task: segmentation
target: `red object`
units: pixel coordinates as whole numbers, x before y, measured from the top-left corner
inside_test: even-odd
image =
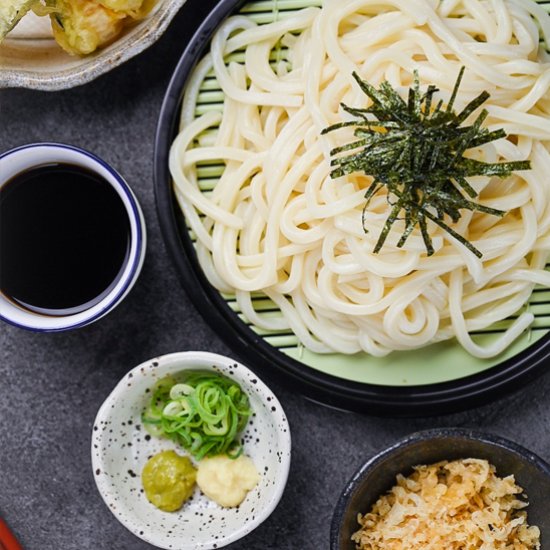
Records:
[[[23,548],[17,540],[5,522],[0,518],[0,550],[23,550]]]

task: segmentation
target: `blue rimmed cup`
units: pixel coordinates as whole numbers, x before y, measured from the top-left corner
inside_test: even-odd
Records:
[[[111,311],[124,299],[135,283],[141,270],[145,254],[146,244],[146,231],[144,217],[136,196],[120,174],[105,162],[88,151],[69,145],[54,143],[38,143],[18,147],[0,155],[0,189],[18,175],[32,169],[51,164],[65,164],[80,167],[96,175],[112,186],[120,198],[128,218],[129,235],[128,250],[118,277],[106,294],[88,308],[73,314],[48,315],[22,307],[0,291],[0,319],[18,327],[41,332],[49,332],[62,331],[85,326],[99,319]]]

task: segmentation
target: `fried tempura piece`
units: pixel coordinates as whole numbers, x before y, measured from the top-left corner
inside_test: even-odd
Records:
[[[37,0],[0,0],[0,40],[1,42],[6,35],[19,21],[29,10]]]
[[[48,0],[47,5],[53,7],[55,11],[50,15],[54,37],[64,50],[71,54],[85,55],[92,52],[100,46],[107,44],[117,37],[124,25],[125,14],[111,10],[95,0]]]
[[[105,7],[114,11],[121,12],[135,19],[143,18],[151,9],[155,5],[155,0],[97,0]]]
[[[126,14],[137,12],[141,7],[143,0],[98,0],[103,6],[114,11],[120,12],[124,12]]]

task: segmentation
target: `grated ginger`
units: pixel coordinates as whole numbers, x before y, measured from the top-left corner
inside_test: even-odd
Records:
[[[523,509],[529,504],[518,498],[524,490],[516,484],[513,475],[503,478],[497,477],[495,467],[485,460],[473,459],[463,459],[450,462],[444,461],[431,465],[417,466],[409,477],[397,475],[397,484],[385,495],[379,498],[369,513],[357,516],[361,529],[351,537],[359,550],[540,550],[540,530],[535,526],[528,526],[526,513]]]

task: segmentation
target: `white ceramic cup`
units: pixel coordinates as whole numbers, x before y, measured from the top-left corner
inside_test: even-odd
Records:
[[[88,309],[74,314],[55,316],[45,315],[22,308],[10,300],[0,292],[0,319],[19,327],[40,332],[48,332],[61,331],[85,326],[99,319],[115,308],[124,298],[131,289],[138,277],[144,260],[146,245],[146,234],[144,217],[136,197],[124,179],[110,166],[94,155],[82,149],[69,145],[53,143],[37,143],[16,148],[0,155],[0,188],[18,174],[32,168],[47,164],[58,163],[65,163],[83,167],[97,174],[112,185],[120,197],[128,215],[130,230],[130,249],[124,264],[122,275],[107,295]]]

